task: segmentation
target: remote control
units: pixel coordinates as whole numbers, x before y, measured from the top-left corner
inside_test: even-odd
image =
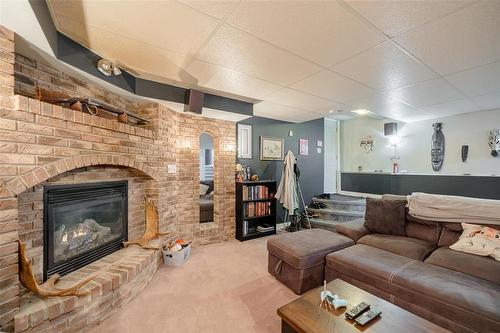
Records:
[[[357,323],[362,326],[366,324],[372,320],[377,317],[381,314],[381,311],[377,309],[373,308],[366,312],[362,315],[355,319],[356,323]]]
[[[353,320],[364,312],[370,308],[370,305],[364,302],[362,302],[356,306],[345,313],[345,317],[348,319]]]

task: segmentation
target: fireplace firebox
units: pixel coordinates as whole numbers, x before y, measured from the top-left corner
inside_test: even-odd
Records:
[[[128,230],[128,181],[115,181],[111,182],[92,183],[72,185],[54,185],[44,186],[44,281],[51,275],[57,273],[62,276],[118,250],[123,247],[123,242],[127,240]]]

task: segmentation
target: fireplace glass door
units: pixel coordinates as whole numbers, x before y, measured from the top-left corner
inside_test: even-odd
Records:
[[[50,186],[44,187],[44,222],[45,260],[44,279],[55,273],[63,275],[68,273],[121,248],[123,241],[127,240],[127,182],[112,182],[88,184]]]

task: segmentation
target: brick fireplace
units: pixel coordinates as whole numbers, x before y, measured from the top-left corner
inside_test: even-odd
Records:
[[[48,259],[44,243],[44,231],[48,231],[44,215],[44,191],[61,186],[84,187],[89,184],[123,181],[127,184],[127,232],[129,240],[139,237],[144,232],[144,196],[152,197],[158,210],[161,232],[171,231],[174,238],[181,237],[202,244],[234,238],[234,201],[235,123],[176,113],[163,106],[148,102],[133,102],[91,83],[73,77],[57,70],[15,53],[15,35],[0,25],[0,330],[24,332],[84,330],[97,324],[147,286],[161,261],[158,251],[141,250],[134,246],[109,254],[91,263],[86,263],[62,278],[61,284],[71,284],[91,274],[99,275],[86,286],[93,293],[84,297],[61,297],[43,300],[26,291],[18,281],[18,239],[26,244],[27,254],[32,263],[36,279],[41,283],[44,278],[44,261]],[[151,121],[148,126],[137,126],[95,116],[38,101],[30,95],[35,85],[81,97],[93,97],[137,113]],[[214,137],[215,171],[214,223],[199,225],[199,192],[198,137],[205,131]],[[85,232],[83,220],[77,226],[67,226],[79,235]],[[167,173],[167,165],[176,165],[177,173]]]

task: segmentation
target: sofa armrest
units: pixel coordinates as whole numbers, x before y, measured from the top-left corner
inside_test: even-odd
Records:
[[[362,237],[368,234],[370,234],[370,231],[364,227],[364,218],[346,222],[336,225],[336,232],[344,235],[350,238],[355,242]]]

